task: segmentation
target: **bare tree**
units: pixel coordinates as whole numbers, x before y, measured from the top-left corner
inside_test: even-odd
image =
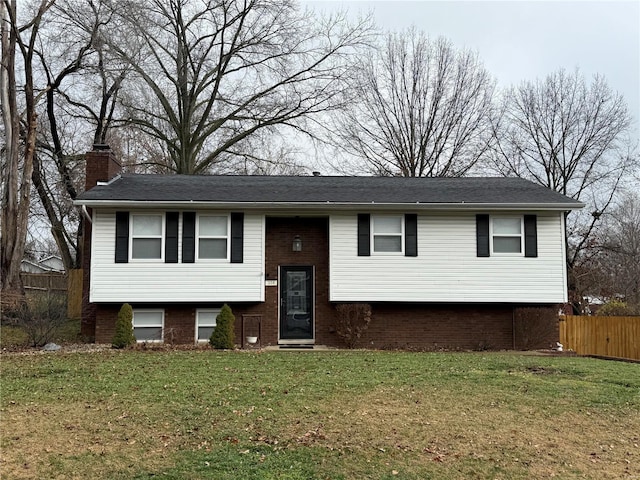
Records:
[[[432,40],[422,32],[412,29],[402,33],[390,33],[385,38],[385,43],[362,58],[351,86],[353,95],[351,106],[338,119],[331,135],[337,147],[357,159],[364,159],[356,168],[378,175],[424,176],[431,177],[458,177],[468,172],[484,154],[491,138],[490,116],[494,89],[494,82],[475,53],[467,50],[456,50],[450,42],[443,38]]]
[[[610,89],[603,77],[595,76],[589,84],[577,70],[572,74],[561,69],[542,80],[527,82],[509,91],[505,97],[502,114],[495,126],[494,166],[501,174],[523,177],[588,204],[584,211],[565,216],[567,227],[567,262],[570,278],[570,290],[575,291],[577,267],[580,262],[589,263],[590,254],[585,251],[593,245],[592,239],[604,212],[610,207],[633,162],[633,153],[629,147],[627,134],[631,121],[624,98]]]
[[[113,124],[118,94],[126,74],[127,69],[114,59],[110,58],[99,40],[101,29],[107,28],[109,23],[109,13],[99,1],[77,2],[73,0],[59,0],[52,8],[52,14],[43,23],[36,52],[38,73],[45,93],[44,120],[39,124],[37,147],[32,178],[41,204],[51,226],[51,234],[57,244],[66,269],[78,268],[80,263],[78,243],[80,224],[77,211],[71,203],[82,189],[83,154],[92,143],[105,143],[110,129]]]
[[[258,131],[275,131],[283,127],[304,130],[306,118],[338,107],[344,78],[349,68],[349,59],[359,46],[366,42],[369,34],[369,23],[365,21],[351,27],[341,15],[319,21],[309,13],[300,12],[292,0],[219,0],[215,2],[198,2],[194,0],[156,0],[134,1],[123,0],[112,4],[119,28],[112,28],[104,40],[135,72],[139,89],[123,99],[133,123],[149,135],[159,139],[166,145],[169,162],[163,167],[177,173],[197,174],[209,171],[215,165],[232,157],[241,142]]]
[[[595,76],[589,85],[577,70],[572,75],[562,70],[548,75],[543,81],[526,82],[508,92],[504,108],[504,115],[496,129],[495,165],[502,174],[523,177],[578,200],[590,203],[588,213],[591,217],[585,225],[584,219],[580,219],[580,234],[577,227],[568,231],[574,235],[569,265],[574,263],[602,214],[610,205],[620,184],[632,163],[632,155],[625,140],[631,120],[624,98],[610,89],[603,77]]]
[[[3,166],[2,185],[2,233],[0,249],[0,261],[3,293],[21,293],[20,264],[24,253],[31,196],[30,196],[37,128],[37,115],[36,108],[42,93],[35,90],[33,64],[37,38],[43,16],[51,6],[52,0],[43,0],[37,5],[31,18],[21,26],[17,16],[16,0],[0,0],[0,30],[2,50],[0,72],[0,93],[2,100],[2,114],[6,145],[6,159]],[[19,90],[16,75],[18,69],[22,70],[24,85]],[[20,52],[21,66],[16,66],[16,52]],[[22,102],[18,101],[18,96],[22,96]],[[19,109],[24,104],[24,111]]]
[[[625,193],[604,221],[606,228],[602,248],[605,258],[602,262],[605,266],[612,284],[608,287],[612,295],[623,297],[627,304],[636,310],[640,310],[640,195],[637,191],[632,193]]]

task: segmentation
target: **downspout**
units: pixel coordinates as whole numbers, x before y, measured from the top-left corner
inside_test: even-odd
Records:
[[[82,205],[81,208],[82,213],[86,220],[91,224],[92,224],[92,220],[91,217],[88,212],[87,209],[86,205]]]
[[[512,307],[512,349],[516,351],[516,339],[515,320],[515,309],[516,308]]]

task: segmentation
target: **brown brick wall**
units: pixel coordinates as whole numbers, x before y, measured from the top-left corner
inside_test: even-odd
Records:
[[[179,344],[195,344],[196,309],[218,308],[222,305],[202,304],[141,304],[131,303],[132,309],[159,309],[164,310],[164,343]],[[121,304],[93,304],[96,312],[95,339],[96,343],[111,343],[115,330],[115,325],[118,312],[121,307]],[[230,304],[236,318],[235,326],[236,336],[236,343],[240,345],[242,325],[242,312],[252,311],[252,304]]]
[[[82,237],[80,242],[83,273],[83,290],[81,334],[89,340],[97,339],[96,325],[97,317],[97,310],[94,304],[89,303],[90,273],[91,247],[91,223],[82,215]],[[113,152],[105,146],[86,153],[85,160],[85,191],[89,190],[99,182],[106,182],[121,173],[121,166]],[[91,216],[91,208],[87,213]]]
[[[379,304],[372,306],[372,320],[359,345],[364,347],[383,348],[420,349],[434,350],[443,349],[508,349],[513,348],[512,305],[456,305],[420,304],[399,305]]]
[[[496,350],[513,348],[513,305],[507,305],[387,304],[372,304],[372,321],[357,344],[357,348],[427,350],[470,350],[485,349]],[[193,344],[195,340],[195,314],[197,308],[219,307],[219,305],[200,304],[196,305],[163,305],[133,305],[133,308],[157,308],[165,310],[165,343]],[[277,318],[269,318],[264,304],[230,304],[236,317],[235,328],[235,341],[237,345],[242,345],[242,314],[263,314],[261,346],[277,345]],[[323,312],[316,325],[316,344],[343,348],[344,344],[334,331],[335,306],[327,304],[318,309]],[[114,334],[116,317],[121,305],[96,305],[96,343],[111,343]],[[558,339],[558,331],[553,331],[540,341],[539,348],[553,346]],[[521,348],[520,342],[516,338],[516,348]],[[246,334],[258,334],[253,330]]]
[[[121,173],[121,165],[114,153],[106,146],[100,146],[101,149],[95,149],[87,153],[85,157],[86,162],[85,171],[85,191],[89,190],[100,182],[107,182],[116,176]]]
[[[333,323],[334,308],[328,302],[329,268],[328,218],[308,218],[291,217],[287,218],[266,218],[266,234],[265,271],[267,279],[278,279],[278,270],[280,266],[315,266],[315,326],[316,344],[330,344],[329,325]],[[260,313],[263,317],[263,334],[262,343],[268,345],[274,345],[278,343],[278,317],[279,285],[265,287],[265,304],[253,309],[252,313]],[[292,251],[293,238],[298,234],[302,242],[302,251],[297,252]]]
[[[372,304],[372,321],[356,345],[357,348],[427,350],[499,350],[514,348],[512,305],[383,304]],[[133,308],[159,308],[165,311],[165,343],[190,344],[195,343],[195,316],[197,308],[219,307],[219,305],[162,305],[133,305]],[[335,306],[328,303],[318,309],[324,313],[316,323],[316,344],[343,348],[345,343],[334,333]],[[116,318],[121,305],[96,305],[96,343],[112,343]],[[264,304],[230,304],[236,318],[235,327],[235,343],[242,346],[242,314],[265,314]],[[263,316],[261,346],[277,345],[277,319]],[[551,347],[558,341],[558,329],[545,333],[546,338],[541,338],[536,348]],[[516,339],[516,348],[522,348],[520,341]],[[245,334],[258,334],[255,330]]]

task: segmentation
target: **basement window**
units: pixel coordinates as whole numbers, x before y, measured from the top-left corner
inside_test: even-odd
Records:
[[[140,343],[145,342],[162,342],[163,338],[164,310],[133,310],[133,325],[135,340]]]
[[[198,309],[196,313],[196,342],[208,342],[216,325],[216,320],[219,313],[220,313],[220,309]]]

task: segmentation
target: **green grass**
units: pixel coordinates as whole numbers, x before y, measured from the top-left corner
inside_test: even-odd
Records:
[[[2,395],[0,400],[2,457],[0,468],[10,478],[135,478],[214,479],[491,478],[640,478],[640,367],[636,364],[571,357],[549,357],[500,353],[306,352],[131,351],[1,356]]]

